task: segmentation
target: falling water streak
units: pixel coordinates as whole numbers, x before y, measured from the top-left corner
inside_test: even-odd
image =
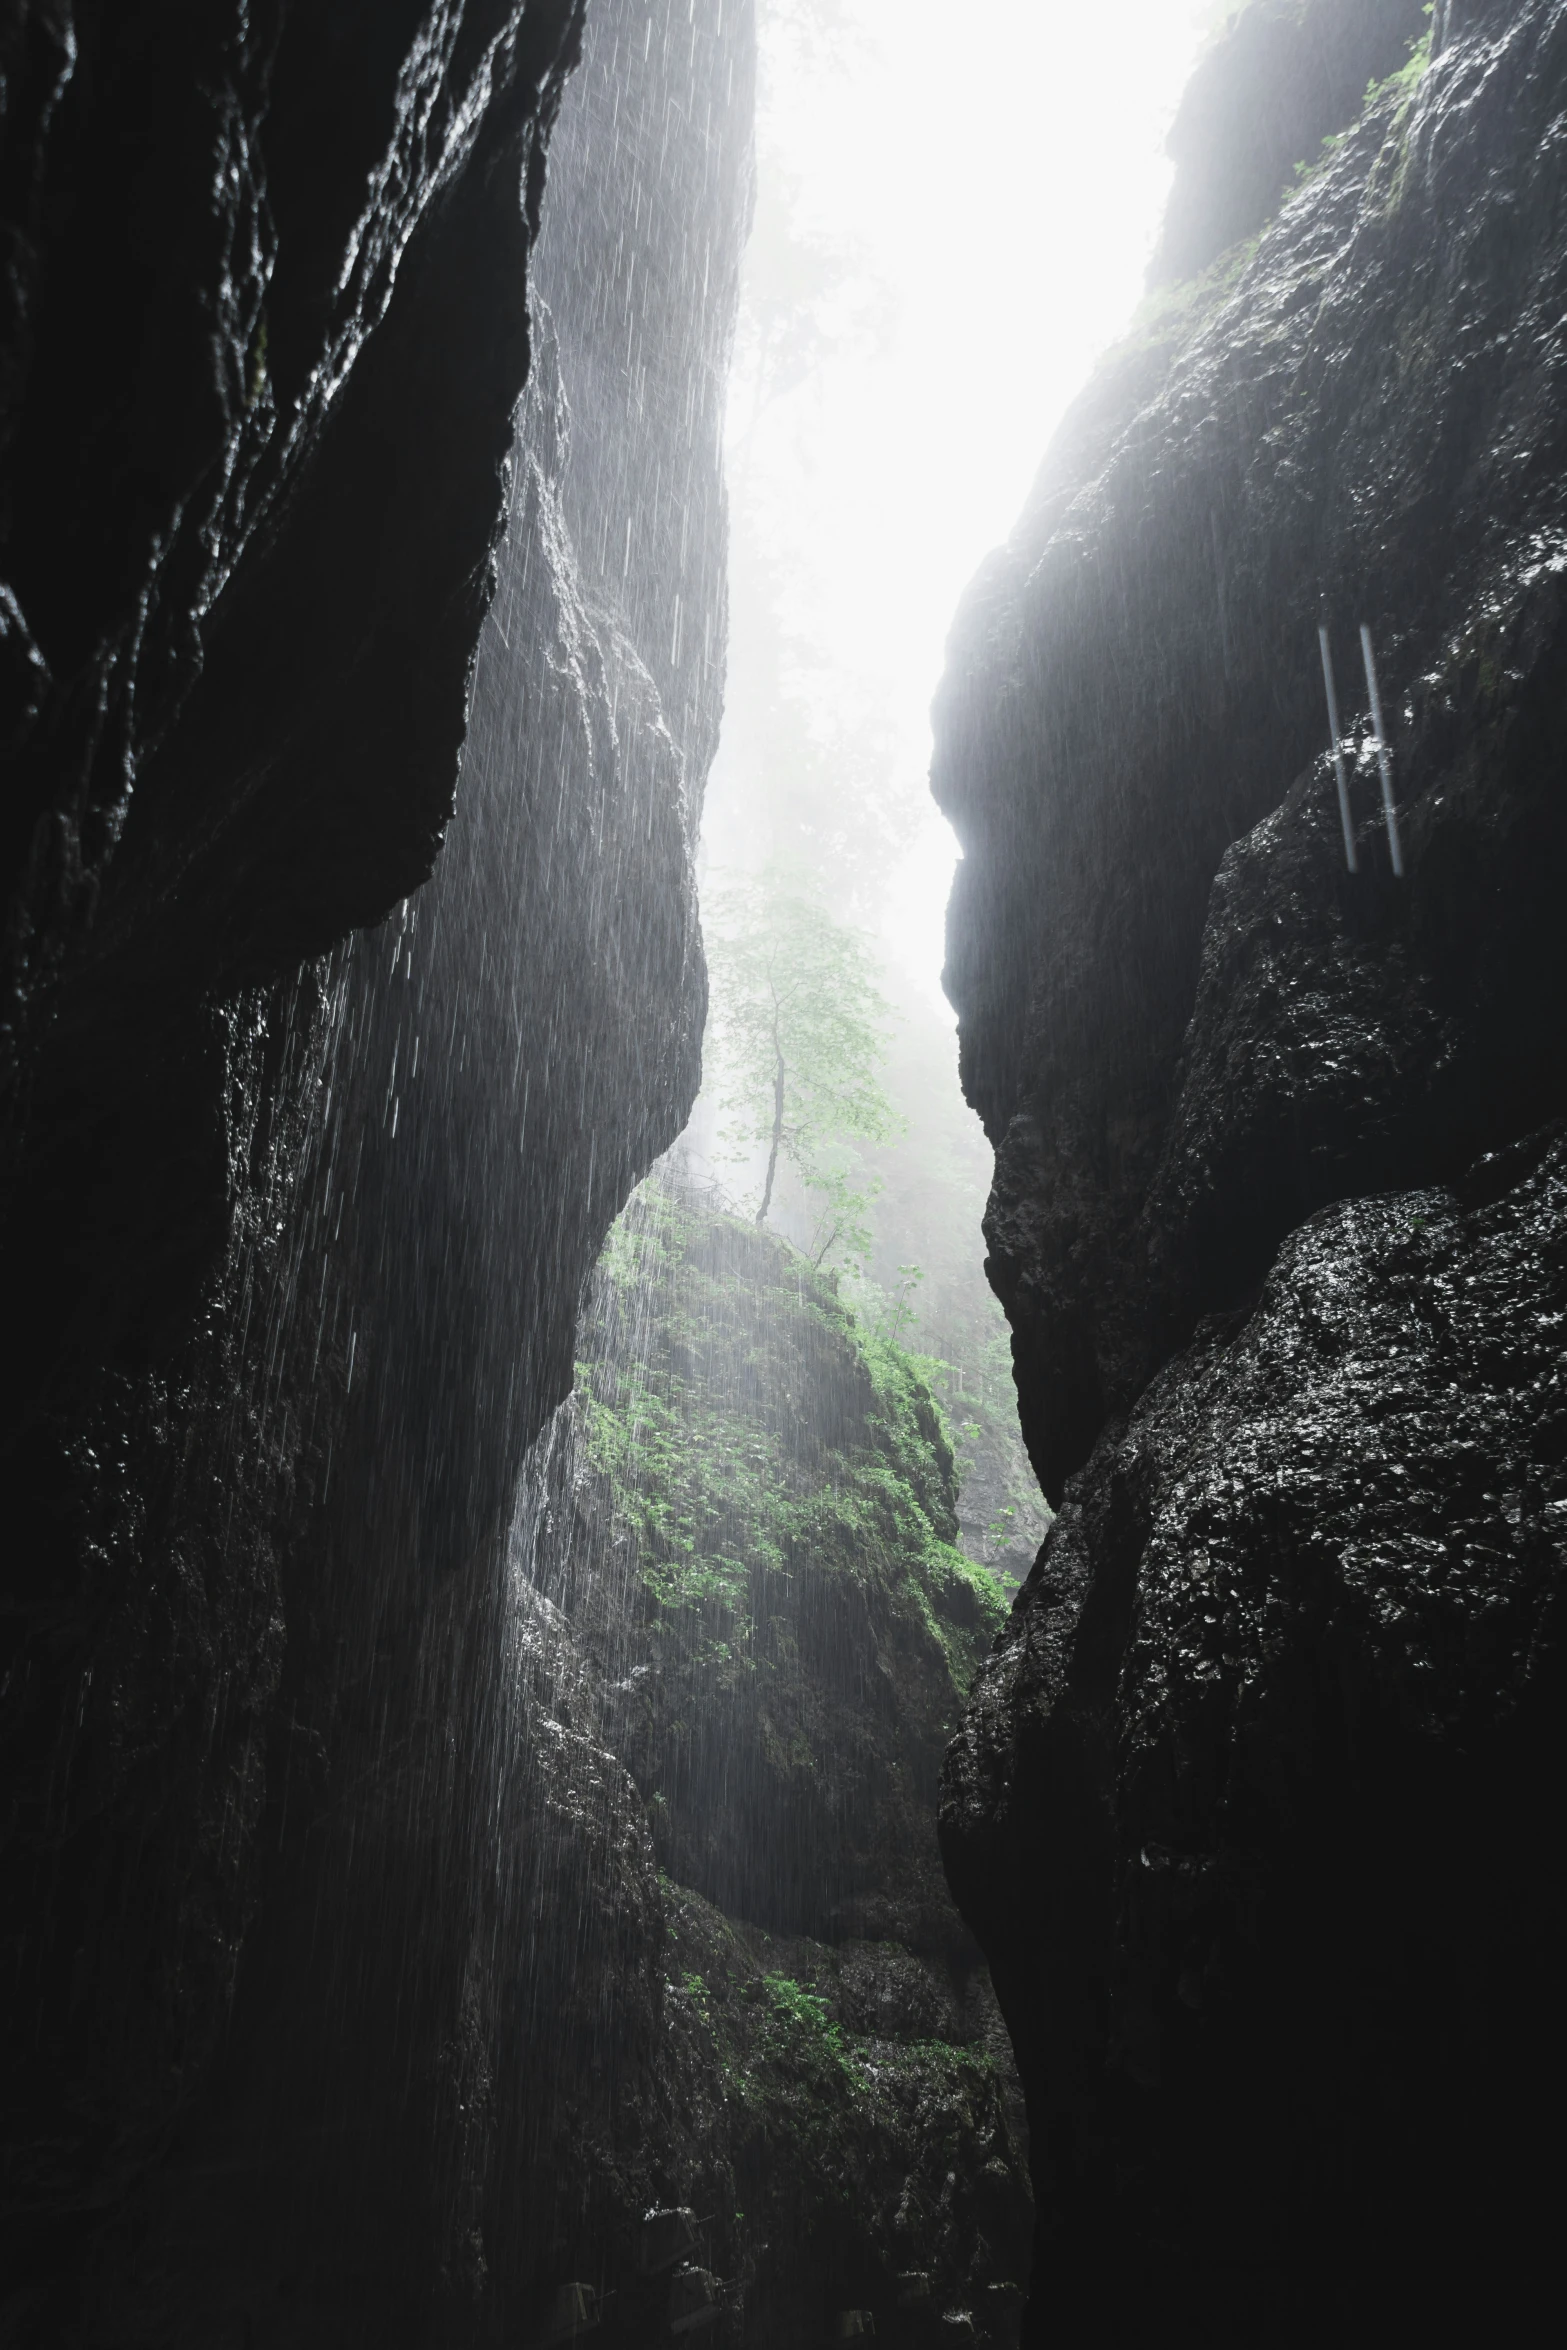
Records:
[[[1330,745],[1334,768],[1348,870],[1352,875],[1358,871],[1358,861],[1353,832],[1346,773],[1342,749],[1342,735],[1337,704],[1329,631],[1325,625],[1319,627],[1319,639],[1330,726]]]
[[[1392,765],[1384,727],[1370,628],[1362,622],[1360,633],[1380,775],[1392,866],[1395,877],[1402,878],[1404,869],[1392,784]]]

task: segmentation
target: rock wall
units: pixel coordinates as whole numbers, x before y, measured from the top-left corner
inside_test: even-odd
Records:
[[[578,1289],[625,1192],[682,1125],[697,1076],[704,989],[690,859],[722,682],[721,400],[747,209],[752,36],[745,6],[596,7],[544,180],[544,147],[583,35],[579,7],[458,5],[317,12],[13,9],[4,28],[17,365],[5,449],[15,741],[6,1454],[24,1545],[7,1566],[7,2338],[432,2341],[517,2323],[541,2250],[512,2219],[533,2193],[515,2101],[570,2089],[513,2027],[519,1897],[549,1901],[551,1783],[513,1768],[504,1539],[522,1455],[568,1385]]]
[[[655,2341],[678,2310],[679,2276],[638,2273],[644,2210],[661,2206],[705,2217],[689,2259],[718,2282],[717,2342],[791,2345],[833,2339],[844,2312],[869,2312],[878,2336],[912,2346],[949,2333],[991,2344],[1014,2339],[1031,2221],[1017,2086],[987,1973],[942,1884],[934,1824],[939,1761],[976,1663],[1004,1610],[998,1587],[956,1549],[954,1461],[933,1399],[910,1358],[867,1332],[797,1250],[696,1194],[666,1165],[635,1196],[591,1285],[576,1392],[533,1453],[513,1534],[513,1612],[523,1667],[518,1739],[543,1777],[570,1774],[598,1808],[598,1841],[564,1832],[555,1879],[571,1927],[559,1959],[535,1929],[533,1996],[553,2038],[569,2031],[588,1988],[612,2062],[582,2069],[535,2169],[553,2184],[557,2246],[609,2289],[605,2339]],[[593,1858],[603,1848],[635,1860],[636,1901]]]
[[[1199,61],[1167,141],[1178,170],[1149,277],[1154,285],[1178,282],[1208,267],[1219,255],[1262,228],[1290,188],[1297,168],[1356,115],[1367,87],[1402,66],[1411,43],[1424,33],[1430,10],[1419,0],[1251,0],[1233,10]]]
[[[690,1191],[667,1171],[639,1192],[594,1283],[580,1344],[584,1363],[551,1479],[533,1575],[571,1617],[609,1689],[610,1735],[650,1802],[660,1863],[680,1882],[751,1924],[828,1941],[893,1939],[933,1959],[971,1969],[977,1954],[953,1915],[937,1857],[934,1810],[941,1753],[959,1718],[963,1691],[1004,1615],[1000,1585],[957,1548],[956,1471],[945,1423],[911,1356],[874,1336],[795,1248]]]
[[[1279,11],[1258,5],[1202,69],[1203,147],[1190,109],[1164,259],[1199,216],[1254,237],[1155,295],[1067,420],[1011,543],[982,573],[958,623],[939,711],[935,787],[965,846],[948,935],[967,1086],[999,1152],[987,1229],[1032,1457],[1062,1509],[948,1760],[942,1828],[950,1879],[989,1956],[1028,2091],[1042,2224],[1031,2326],[1039,2340],[1128,2341],[1157,2321],[1239,2343],[1403,2326],[1474,2301],[1494,2321],[1539,2278],[1534,2123],[1560,2090],[1561,2040],[1545,1985],[1561,1962],[1563,1915],[1544,1790],[1560,1772],[1563,1000],[1565,503],[1562,284],[1567,25],[1559,6],[1452,0],[1431,47],[1345,119],[1271,222],[1231,218],[1228,71],[1249,76]],[[1393,874],[1356,635],[1368,623],[1380,663],[1405,871]],[[1357,871],[1348,870],[1328,741],[1317,626],[1335,646]],[[1340,10],[1293,12],[1331,56]]]

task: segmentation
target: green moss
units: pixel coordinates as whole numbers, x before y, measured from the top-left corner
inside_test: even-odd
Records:
[[[733,2183],[735,2223],[747,2212],[771,2240],[799,2241],[823,2219],[890,2254],[914,2233],[931,2251],[918,2265],[941,2269],[952,2219],[949,2174],[967,2183],[998,2158],[1020,2184],[1023,2157],[1012,2136],[1007,2077],[981,2047],[858,2035],[842,2021],[842,1955],[808,1939],[783,1941],[727,1918],[699,1895],[662,1878],[669,1937],[663,2028],[685,2080],[716,2083],[718,2099],[705,2109],[696,2090],[690,2110],[721,2154]]]
[[[763,1977],[772,2002],[770,2015],[760,2034],[763,2059],[782,2063],[797,2079],[824,2072],[840,2074],[852,2095],[862,2093],[870,2085],[839,2025],[831,2020],[827,2000],[786,1975],[774,1973]]]
[[[1407,110],[1431,62],[1432,32],[1429,22],[1427,30],[1412,43],[1405,64],[1382,81],[1368,84],[1365,102],[1367,110],[1392,96]],[[1433,16],[1432,7],[1428,5],[1425,11],[1428,20]]]
[[[1230,296],[1260,244],[1260,232],[1227,249],[1203,271],[1192,277],[1155,288],[1139,303],[1126,334],[1105,355],[1098,367],[1106,374],[1161,357],[1172,362]]]
[[[996,1577],[957,1549],[955,1449],[932,1380],[940,1368],[869,1328],[826,1276],[786,1243],[656,1182],[646,1184],[610,1236],[591,1303],[577,1388],[590,1459],[606,1480],[656,1620],[679,1618],[683,1644],[723,1671],[756,1669],[755,1623],[761,1578],[790,1575],[803,1561],[893,1589],[930,1629],[961,1689],[1007,1613],[1008,1595]]]
[[[1293,168],[1291,190],[1303,187],[1321,175],[1328,167],[1351,135],[1349,129],[1326,135],[1322,141],[1316,157],[1298,160]]]
[[[824,2200],[850,2167],[847,2150],[866,2129],[865,2102],[873,2087],[856,2047],[831,2018],[826,1999],[788,1974],[729,1969],[722,2001],[710,1996],[702,1976],[688,1972],[681,1987],[707,2042],[707,2049],[732,2109],[731,2128],[766,2150],[767,2161],[799,2177],[814,2200]]]
[[[1413,41],[1404,64],[1382,80],[1368,83],[1357,122],[1324,139],[1317,156],[1295,164],[1292,186],[1304,186],[1325,170],[1358,126],[1384,109],[1389,115],[1387,137],[1373,173],[1373,181],[1390,176],[1391,185],[1383,200],[1391,208],[1401,199],[1407,159],[1407,124],[1418,90],[1430,63],[1432,35],[1429,25],[1427,31]]]
[[[266,391],[268,379],[269,324],[264,306],[258,314],[250,351],[246,389],[246,406],[253,409],[262,399]]]

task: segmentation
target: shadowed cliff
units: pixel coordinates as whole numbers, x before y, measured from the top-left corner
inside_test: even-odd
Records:
[[[553,1790],[579,1788],[576,1811],[557,1796],[535,1836],[559,1847],[547,1879],[557,1909],[519,1907],[517,1984],[537,2025],[509,2128],[537,2136],[535,2205],[521,2224],[576,2264],[540,2272],[541,2286],[575,2273],[605,2282],[604,2339],[631,2344],[663,2340],[689,2283],[636,2267],[649,2206],[702,2215],[688,2258],[714,2296],[714,2345],[816,2343],[861,2320],[909,2350],[951,2333],[992,2345],[1014,2339],[1030,2225],[1016,2084],[988,1977],[941,1881],[934,1822],[941,1753],[1002,1603],[998,1585],[957,1551],[953,1452],[916,1359],[869,1331],[798,1251],[692,1192],[666,1164],[639,1190],[614,1232],[586,1299],[577,1387],[531,1455],[513,1531],[511,1617],[520,1680],[518,1769]],[[541,2090],[553,2066],[575,2083],[566,2098]],[[586,2067],[570,2051],[578,2034],[599,2056]]]
[[[7,2339],[446,2342],[519,2322],[549,2247],[510,2224],[532,2189],[502,2139],[518,1902],[554,1900],[547,1792],[519,1770],[506,1660],[506,1533],[523,1454],[569,1385],[578,1292],[627,1190],[683,1123],[696,1082],[705,990],[690,860],[721,694],[724,612],[719,424],[748,194],[752,37],[745,7],[596,8],[544,182],[544,148],[582,32],[578,7],[460,4],[436,9],[9,11],[4,26],[15,353],[6,449],[16,755],[6,1219],[8,1476],[25,1538],[6,1566]]]
[[[1453,0],[1406,65],[1402,19],[1365,102],[1320,122],[1321,88],[1358,89],[1364,64],[1331,4],[1286,11],[1259,0],[1205,62],[1186,114],[1161,272],[1202,271],[1157,291],[1068,418],[1013,539],[981,575],[958,622],[937,716],[936,791],[966,849],[950,913],[948,985],[960,1012],[965,1083],[999,1151],[987,1231],[1033,1460],[1063,1508],[949,1757],[942,1830],[951,1883],[988,1953],[1028,2089],[1041,2214],[1034,2338],[1118,2342],[1158,2322],[1215,2340],[1295,2342],[1465,2301],[1498,2313],[1538,2259],[1532,2113],[1560,2087],[1561,2041],[1545,1986],[1562,1958],[1562,1901],[1542,1790],[1559,1774],[1562,1220],[1564,805],[1563,155],[1567,30],[1559,7]],[[1233,147],[1261,60],[1309,38],[1334,69],[1305,93],[1298,183],[1271,220],[1226,210],[1251,166]],[[1367,622],[1378,651],[1405,873],[1393,874],[1356,634]],[[1336,648],[1356,871],[1349,871],[1327,738],[1318,623]],[[1249,240],[1223,253],[1181,243],[1199,218]],[[1267,124],[1297,121],[1296,79],[1270,95]]]

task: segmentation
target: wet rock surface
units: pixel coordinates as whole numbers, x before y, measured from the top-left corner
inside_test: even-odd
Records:
[[[1563,1300],[1563,743],[1562,148],[1567,66],[1559,8],[1472,4],[1443,10],[1432,63],[1378,90],[1260,237],[1153,303],[1067,422],[1013,542],[983,574],[959,623],[938,721],[937,790],[965,845],[948,937],[968,1088],[999,1148],[988,1230],[1032,1456],[1062,1508],[948,1759],[941,1828],[950,1881],[987,1952],[1028,2095],[1041,2228],[1028,2330],[1036,2340],[1310,2341],[1482,2313],[1508,2326],[1538,2288],[1547,2226],[1530,2145],[1563,2071],[1552,1995],[1565,1929],[1546,1790],[1559,1778]],[[1392,742],[1405,875],[1392,874],[1355,633],[1372,626]],[[1335,643],[1358,871],[1347,871],[1316,656],[1319,620]]]
[[[640,8],[599,6],[554,149],[542,246],[543,147],[582,28],[571,6],[239,13],[232,28],[167,12],[76,11],[34,9],[7,30],[8,104],[61,33],[60,104],[6,115],[37,132],[10,290],[31,305],[7,453],[22,713],[7,1212],[7,1475],[24,1541],[6,1562],[6,2338],[24,2342],[467,2340],[535,2323],[539,2277],[559,2275],[560,2212],[534,2167],[569,2101],[586,2113],[648,2060],[649,2003],[612,2007],[602,1987],[647,1958],[659,1887],[619,1764],[545,1715],[550,1630],[516,1621],[504,1541],[521,1458],[568,1385],[579,1287],[628,1188],[682,1125],[696,1082],[704,987],[690,858],[721,688],[724,616],[718,427],[750,167],[750,18],[716,0],[649,26]],[[220,335],[122,342],[60,399],[125,236],[141,272],[114,293],[127,318],[212,310]],[[223,240],[236,186],[252,208],[245,271]],[[121,407],[192,473],[164,480]],[[216,169],[215,120],[244,148],[238,181]],[[528,1992],[505,1963],[530,1919]],[[186,409],[207,400],[217,439],[197,444]],[[612,1952],[584,1973],[597,1917]]]
[[[995,1993],[940,1878],[933,1811],[940,1756],[1002,1601],[955,1548],[953,1462],[927,1389],[864,1333],[804,1257],[660,1172],[622,1218],[589,1296],[577,1390],[531,1458],[512,1541],[515,1622],[526,1625],[549,1740],[580,1746],[621,1789],[601,1814],[603,1849],[639,1851],[658,1875],[655,1907],[619,1896],[579,1833],[562,1838],[555,1881],[578,1938],[577,1993],[601,2008],[597,2061],[554,2108],[554,2139],[533,2172],[560,2214],[541,2239],[534,2300],[542,2309],[566,2262],[607,2282],[606,2338],[655,2341],[681,2313],[672,2266],[643,2273],[644,2210],[687,2210],[703,2223],[687,2256],[717,2288],[719,2340],[795,2345],[836,2339],[846,2312],[866,2312],[878,2335],[902,2342],[1013,2338],[1032,2223],[1019,2092]],[[520,1907],[510,1967],[545,2047],[570,2028],[575,1997],[552,1986],[547,1914]]]
[[[1298,164],[1314,159],[1322,142],[1354,117],[1368,84],[1384,79],[1403,64],[1410,45],[1427,30],[1428,8],[1416,0],[1253,0],[1234,11],[1201,60],[1183,99],[1167,144],[1178,170],[1150,275],[1154,284],[1178,282],[1209,266],[1219,255],[1263,228],[1289,190]]]
[[[949,932],[948,984],[961,1013],[965,1082],[1000,1155],[988,1229],[995,1280],[1012,1320],[1026,1439],[1050,1495],[1203,1311],[1241,1303],[1293,1222],[1335,1195],[1443,1174],[1552,1115],[1562,1087],[1559,885],[1563,498],[1560,181],[1561,38],[1555,11],[1470,11],[1421,81],[1378,98],[1264,236],[1151,310],[1068,419],[1012,542],[986,567],[959,620],[939,710],[935,786],[965,845]],[[1317,645],[1319,619],[1332,625],[1345,719],[1364,737],[1356,626],[1372,625],[1392,728],[1409,874],[1396,890],[1387,871],[1374,762],[1360,762],[1351,787],[1362,865],[1354,890],[1332,856],[1336,811]],[[1358,1035],[1375,996],[1382,1041]],[[1275,847],[1249,835],[1267,817],[1281,828]],[[1251,1018],[1251,1049],[1221,1028]]]
[[[989,1953],[1043,2143],[1042,2323],[1135,2328],[1151,2306],[1255,2340],[1440,2304],[1487,2273],[1499,2306],[1523,2308],[1546,2217],[1519,2110],[1562,2065],[1551,1991],[1563,1932],[1560,1872],[1538,1843],[1560,1759],[1567,1454],[1567,1162],[1559,1135],[1472,1187],[1510,1186],[1482,1209],[1445,1190],[1392,1194],[1323,1211],[1287,1242],[1250,1317],[1218,1318],[1105,1435],[1077,1479],[949,1758],[943,1828],[955,1892]]]
[[[846,2312],[867,2312],[865,2331],[910,2345],[954,2336],[1001,2343],[1014,2339],[1032,2219],[1005,2032],[980,1969],[965,2013],[953,2014],[944,1972],[890,1944],[833,1946],[771,1938],[726,1920],[686,1891],[669,1894],[670,1951],[678,1969],[666,1992],[672,2038],[682,2058],[684,2141],[708,2150],[713,2198],[736,2216],[711,2231],[712,2258],[734,2281],[735,2339],[789,2345],[841,2336]]]
[[[912,1357],[874,1335],[798,1251],[659,1170],[628,1209],[588,1296],[577,1391],[538,1470],[535,1574],[589,1643],[605,1685],[606,1733],[632,1769],[649,1803],[662,1865],[730,1914],[775,1931],[898,1942],[969,1968],[976,1957],[942,1882],[934,1819],[940,1757],[975,1669],[1005,1612],[1001,1586],[957,1548],[956,1469],[946,1427]]]
[[[798,1251],[659,1171],[628,1210],[590,1293],[577,1392],[535,1465],[534,1576],[571,1617],[603,1677],[606,1733],[633,1770],[650,1806],[662,1865],[730,1914],[775,1931],[897,1942],[968,1969],[977,1955],[953,1914],[937,1856],[934,1811],[941,1753],[959,1718],[963,1693],[1005,1611],[1001,1585],[956,1548],[954,1457],[937,1406],[909,1355],[876,1339]]]
[[[299,958],[379,914],[428,873],[452,804],[471,662],[506,506],[504,468],[528,353],[523,283],[542,184],[543,143],[576,42],[573,8],[318,11],[25,7],[6,14],[4,539],[7,614],[3,1105],[4,1447],[14,1535],[6,1572],[7,1916],[11,1947],[7,2176],[34,2213],[109,2193],[147,2158],[216,2044],[256,1889],[255,1849],[284,1644],[278,1558],[299,1475],[298,1392],[285,1402],[244,1328],[274,1301],[332,1024],[328,979]]]

